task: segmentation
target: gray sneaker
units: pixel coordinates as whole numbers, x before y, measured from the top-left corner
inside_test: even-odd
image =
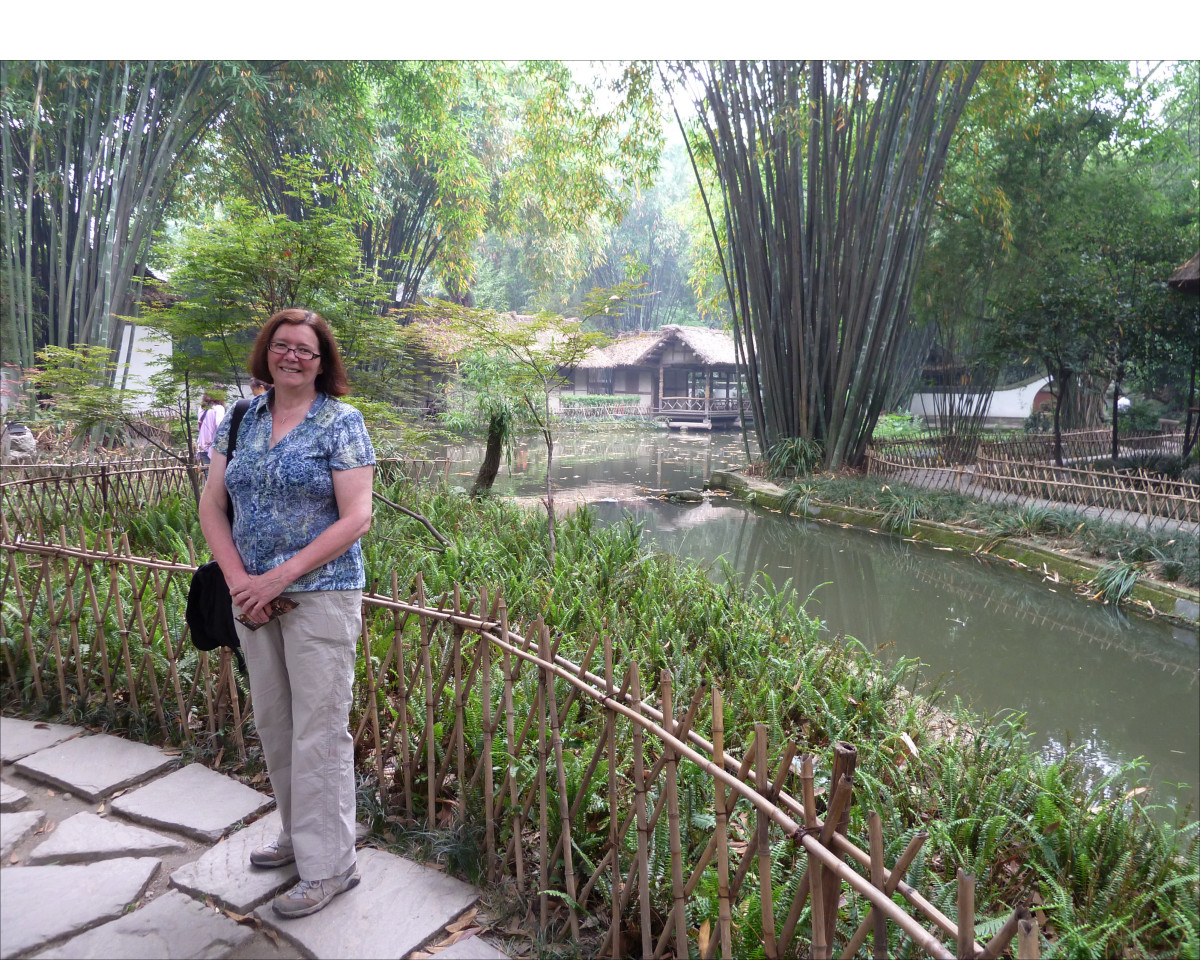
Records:
[[[334,877],[316,881],[302,880],[286,893],[275,898],[273,905],[275,912],[283,918],[299,918],[315,913],[327,905],[333,897],[357,885],[360,881],[356,863],[343,873]]]
[[[292,847],[282,845],[276,840],[255,848],[250,855],[251,864],[260,868],[272,869],[285,866],[295,861],[295,855]]]

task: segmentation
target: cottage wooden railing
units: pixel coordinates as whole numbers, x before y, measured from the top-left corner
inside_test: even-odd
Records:
[[[370,780],[384,823],[475,826],[490,880],[504,879],[533,905],[543,934],[576,937],[594,956],[734,956],[735,934],[753,908],[761,920],[760,948],[767,957],[856,955],[870,936],[875,957],[914,947],[933,957],[998,957],[1016,935],[1018,957],[1037,957],[1037,932],[1027,910],[1016,909],[986,945],[975,940],[974,878],[958,872],[956,916],[946,916],[904,877],[927,836],[923,831],[885,844],[877,813],[868,813],[865,847],[847,834],[857,752],[849,743],[836,743],[820,818],[812,754],[796,741],[769,742],[767,724],[758,724],[740,756],[726,740],[721,689],[676,690],[665,669],[651,694],[636,661],[619,674],[611,637],[594,636],[578,663],[567,659],[540,619],[515,630],[499,592],[483,588],[469,598],[458,587],[431,602],[419,576],[410,596],[402,596],[393,575],[390,595],[367,595],[352,721],[358,764]],[[46,712],[102,706],[142,717],[170,743],[209,740],[246,755],[253,709],[227,654],[199,654],[188,642],[182,609],[193,565],[131,555],[124,538],[93,541],[60,527],[56,543],[17,541],[0,520],[0,688],[5,704]],[[697,888],[715,870],[717,908],[699,920]]]
[[[104,511],[118,505],[140,509],[158,504],[168,497],[191,496],[192,473],[203,484],[203,467],[160,458],[150,459],[62,464],[11,465],[0,468],[0,513],[17,529],[28,530],[38,523],[53,526],[63,523],[75,523],[84,514]],[[403,478],[415,481],[448,480],[450,460],[383,458],[376,465],[377,484],[386,485]]]
[[[664,397],[660,398],[657,410],[661,413],[676,412],[707,413],[731,413],[739,411],[743,403],[737,398],[674,397]]]

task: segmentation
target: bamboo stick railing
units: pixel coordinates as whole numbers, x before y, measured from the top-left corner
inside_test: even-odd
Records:
[[[849,958],[872,936],[876,957],[897,946],[896,935],[932,957],[997,957],[1024,928],[1029,912],[1019,909],[987,945],[975,941],[973,878],[960,875],[956,917],[947,917],[903,877],[927,836],[918,832],[888,868],[878,816],[868,816],[869,849],[860,848],[848,831],[856,752],[851,744],[837,743],[824,820],[817,806],[812,754],[795,742],[769,743],[767,725],[759,724],[741,757],[728,749],[721,689],[675,690],[669,670],[657,677],[657,702],[647,693],[636,661],[618,676],[611,637],[594,637],[578,663],[564,657],[541,619],[514,630],[502,594],[484,589],[466,600],[459,586],[435,602],[427,599],[420,575],[410,596],[402,600],[394,574],[389,595],[366,595],[352,725],[358,765],[370,775],[380,815],[411,824],[477,823],[489,879],[506,878],[533,904],[543,933],[580,937],[585,928],[605,932],[587,947],[604,956],[734,956],[748,903],[758,902],[762,949],[767,957],[830,956],[838,942]],[[232,670],[228,651],[202,655],[189,644],[182,611],[193,565],[132,556],[126,538],[93,544],[60,526],[56,542],[15,541],[0,518],[0,691],[6,704],[123,710],[144,718],[170,743],[216,737],[245,757],[254,707]],[[698,887],[716,871],[717,907],[697,923]],[[838,909],[846,895],[866,911],[855,926]],[[1036,932],[1018,940],[1018,957],[1036,956]],[[711,804],[712,828],[704,828],[695,815],[697,804]],[[787,792],[798,768],[800,797]]]
[[[1200,524],[1200,485],[1152,476],[1143,471],[1129,474],[1077,466],[1057,466],[1042,459],[1019,459],[1021,455],[1045,457],[1053,442],[1042,438],[982,442],[968,462],[957,463],[942,455],[942,447],[934,438],[892,442],[868,450],[867,474],[896,479],[927,488],[956,490],[987,500],[1047,501],[1098,510],[1101,519],[1112,519],[1121,513],[1143,517],[1148,528],[1156,521]],[[1064,439],[1064,448],[1077,463],[1096,455],[1101,432],[1089,431]],[[1131,447],[1122,446],[1123,451],[1170,450],[1178,440],[1177,435],[1147,434],[1130,437]]]
[[[202,487],[205,474],[200,465],[156,458],[152,459],[64,464],[42,464],[4,468],[0,475],[0,511],[16,529],[30,529],[39,522],[53,526],[76,522],[85,514],[111,510],[114,505],[135,505],[139,509],[157,504],[171,496],[191,496],[191,475],[195,474]],[[402,478],[416,482],[447,481],[451,461],[444,459],[415,459],[383,458],[376,465],[377,482],[384,486]]]

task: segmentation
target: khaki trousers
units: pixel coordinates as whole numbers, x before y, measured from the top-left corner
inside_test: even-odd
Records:
[[[348,728],[357,644],[361,631],[361,590],[295,592],[286,594],[300,606],[253,632],[234,620],[248,666],[254,716],[282,824],[278,844],[294,849],[300,879],[321,880],[341,874],[355,864],[355,778],[352,737]],[[235,618],[242,611],[234,605]]]

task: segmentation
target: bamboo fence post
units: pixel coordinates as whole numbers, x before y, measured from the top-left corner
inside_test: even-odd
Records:
[[[881,820],[877,811],[871,810],[868,815],[869,839],[871,862],[871,883],[881,890],[885,890],[883,857],[884,857]],[[886,919],[880,912],[872,910],[874,916],[873,945],[873,955],[876,960],[888,960]]]
[[[375,764],[378,790],[382,815],[386,818],[388,802],[388,787],[384,773],[384,765],[382,751],[382,740],[378,712],[378,690],[373,662],[373,652],[371,646],[367,617],[360,616],[360,638],[363,646],[364,666],[367,684],[368,707],[374,742],[372,751]]]
[[[836,927],[841,881],[832,871],[827,871],[824,878],[823,902],[826,908],[825,925],[825,942],[831,949],[836,935]],[[852,782],[857,760],[857,751],[853,745],[845,741],[836,741],[834,748],[834,759],[830,783],[839,790],[843,777]],[[849,819],[848,798],[847,804],[836,817],[826,817],[825,830],[830,830],[830,819],[836,819],[833,829],[844,837],[847,832]],[[829,842],[823,837],[823,842],[828,848]],[[836,794],[830,800],[836,800]]]
[[[149,571],[146,572],[145,580],[141,590],[136,589],[136,581],[132,553],[127,534],[123,534],[121,538],[122,552],[126,558],[126,565],[131,586],[131,595],[135,620],[139,631],[142,648],[141,669],[147,673],[150,683],[153,707],[165,737],[169,738],[170,734],[163,707],[151,650],[152,642],[147,634],[143,609],[141,600],[149,581]]]
[[[676,957],[686,958],[688,954],[686,912],[686,901],[683,891],[681,834],[678,799],[678,763],[675,752],[670,746],[666,746],[666,784],[673,905]],[[660,698],[664,727],[670,735],[675,733],[675,721],[673,713],[673,683],[669,670],[663,669],[660,675]]]
[[[515,871],[518,891],[524,896],[524,870],[522,846],[523,838],[523,818],[514,768],[515,752],[515,716],[513,688],[514,680],[512,660],[509,650],[509,633],[506,603],[501,595],[498,607],[501,640],[503,644],[503,672],[504,676],[503,707],[505,712],[507,741],[506,748],[506,775],[509,787]]]
[[[639,891],[640,922],[643,960],[649,960],[653,954],[651,928],[651,915],[648,878],[648,827],[646,817],[646,789],[643,748],[643,735],[641,725],[634,723],[633,729],[634,796],[637,825],[637,867]],[[631,680],[632,707],[640,716],[642,699],[639,667],[636,661],[630,666]]]
[[[399,705],[398,712],[399,736],[401,747],[401,761],[405,816],[410,823],[414,821],[413,772],[414,760],[412,753],[409,707],[411,686],[404,661],[403,630],[407,623],[407,614],[402,625],[399,610],[393,611],[393,647],[396,652],[396,667]],[[392,597],[396,602],[399,598],[397,573],[392,570]]]
[[[548,843],[548,789],[546,771],[548,759],[546,737],[546,684],[552,681],[545,669],[539,666],[535,698],[535,710],[537,718],[537,748],[538,762],[537,785],[539,828],[539,907],[540,927],[543,933],[547,931],[549,919],[548,893],[550,884],[550,871]],[[535,634],[540,634],[542,623],[540,616],[533,626]]]
[[[574,905],[576,901],[576,885],[573,862],[572,835],[572,817],[568,808],[567,791],[562,741],[560,732],[553,676],[547,678],[547,707],[551,728],[551,735],[558,780],[558,805],[561,824],[560,829],[566,891],[570,901],[567,905],[570,929],[574,940],[579,940],[579,927]],[[550,646],[548,629],[543,622],[540,633],[540,656],[548,660]]]
[[[811,953],[814,960],[828,960],[831,956],[829,942],[826,937],[825,910],[825,900],[824,896],[825,880],[820,862],[810,852],[807,856],[811,905]],[[803,757],[801,779],[806,831],[817,830],[817,821],[813,780],[813,756],[809,754]]]
[[[890,873],[884,868],[882,872],[885,877],[883,888],[885,894],[890,898],[896,891],[904,874],[928,837],[926,831],[919,831],[910,841],[892,868]],[[854,957],[865,940],[868,932],[873,928],[875,914],[879,911],[872,905],[842,952],[843,960],[849,960]]]
[[[55,611],[49,559],[43,556],[42,563],[42,574],[40,581],[45,593],[45,601],[48,614],[49,632],[55,659],[55,664],[60,697],[60,705],[65,709],[68,705],[62,652],[58,626],[58,616]]]
[[[110,580],[109,605],[113,607],[116,615],[126,673],[127,685],[131,708],[135,714],[140,714],[136,691],[129,646],[129,632],[120,595],[120,567],[114,553],[111,532],[106,530],[106,546],[111,559],[109,564]]]
[[[958,923],[957,950],[956,957],[971,960],[975,957],[974,940],[975,888],[974,874],[965,872],[960,866],[957,871],[957,919]]]
[[[78,697],[85,705],[89,702],[90,684],[86,680],[79,633],[79,613],[76,607],[74,593],[74,582],[84,562],[78,560],[72,574],[64,570],[64,601],[68,615],[70,638],[70,648],[74,657]],[[59,540],[64,553],[68,548],[65,525],[59,524]],[[63,563],[66,568],[69,563],[64,556]]]
[[[482,666],[481,693],[483,745],[481,763],[483,767],[483,789],[484,799],[486,876],[490,883],[497,878],[496,861],[494,776],[492,753],[494,731],[491,696],[491,642],[479,631],[477,641],[481,647]],[[480,616],[483,620],[488,608],[487,591],[485,586],[480,588]]]
[[[986,945],[978,955],[978,960],[997,960],[1007,948],[1018,931],[1019,923],[1023,920],[1030,920],[1032,915],[1025,906],[1017,906],[1000,930]]]
[[[420,667],[424,677],[425,707],[425,723],[424,736],[426,744],[427,788],[427,825],[431,830],[436,828],[436,759],[435,755],[433,685],[431,654],[431,633],[433,629],[428,618],[420,617]],[[418,606],[425,607],[426,602],[422,572],[418,571],[416,585]]]
[[[238,751],[239,759],[244,763],[246,759],[246,751],[242,731],[242,714],[240,702],[240,696],[236,681],[236,674],[230,648],[222,646],[221,650],[224,672],[228,679],[231,707],[233,715],[233,727],[235,745]]]
[[[464,714],[464,700],[462,670],[462,641],[464,634],[463,628],[456,623],[452,630],[454,683],[455,699],[455,721],[453,735],[453,740],[457,764],[456,769],[459,793],[458,822],[464,825],[466,818],[467,785],[465,769]],[[455,582],[453,590],[453,610],[456,616],[461,616],[461,599],[460,584]]]
[[[153,578],[157,603],[158,624],[162,634],[167,659],[169,676],[173,686],[179,709],[179,722],[184,743],[190,743],[191,739],[188,721],[188,711],[184,701],[174,646],[170,638],[169,628],[166,615],[166,588],[159,579],[159,570],[152,570],[148,572]],[[170,573],[166,583],[170,583]]]
[[[770,821],[761,810],[756,812],[761,913],[765,957],[769,960],[777,960],[778,955],[773,904],[772,869],[769,839]],[[768,729],[766,723],[755,723],[756,739],[756,787],[761,794],[769,797],[771,784],[767,758]]]
[[[46,701],[46,696],[42,682],[41,673],[32,634],[30,613],[27,604],[17,565],[15,552],[10,552],[8,557],[10,575],[17,598],[17,603],[23,626],[23,634],[29,660],[35,691],[39,701]]]
[[[726,960],[732,960],[731,919],[731,908],[729,883],[728,815],[725,789],[719,780],[714,780],[715,831],[718,878],[718,897],[719,939],[722,957]],[[724,742],[723,695],[720,687],[714,686],[712,700],[713,762],[719,767],[724,767]]]
[[[1038,933],[1038,927],[1036,921],[1031,918],[1018,921],[1018,945],[1017,954],[1018,960],[1040,960],[1040,945]]]
[[[622,917],[621,905],[622,891],[622,878],[619,855],[617,786],[616,777],[616,717],[606,704],[606,727],[605,736],[607,745],[608,769],[609,849],[612,857],[611,906],[611,923],[612,959],[617,960],[622,956],[622,939],[621,935]],[[611,636],[605,628],[603,646],[605,678],[605,692],[607,701],[611,701],[615,692],[613,646]]]
[[[104,618],[101,614],[93,575],[94,563],[89,562],[84,569],[84,579],[95,623],[93,642],[93,658],[97,647],[99,648],[102,678],[104,685],[106,702],[110,709],[114,708],[115,702],[112,686],[112,679],[108,660],[107,639],[104,627]],[[85,530],[80,527],[80,542],[81,550],[87,550]],[[89,657],[89,668],[92,659]]]

